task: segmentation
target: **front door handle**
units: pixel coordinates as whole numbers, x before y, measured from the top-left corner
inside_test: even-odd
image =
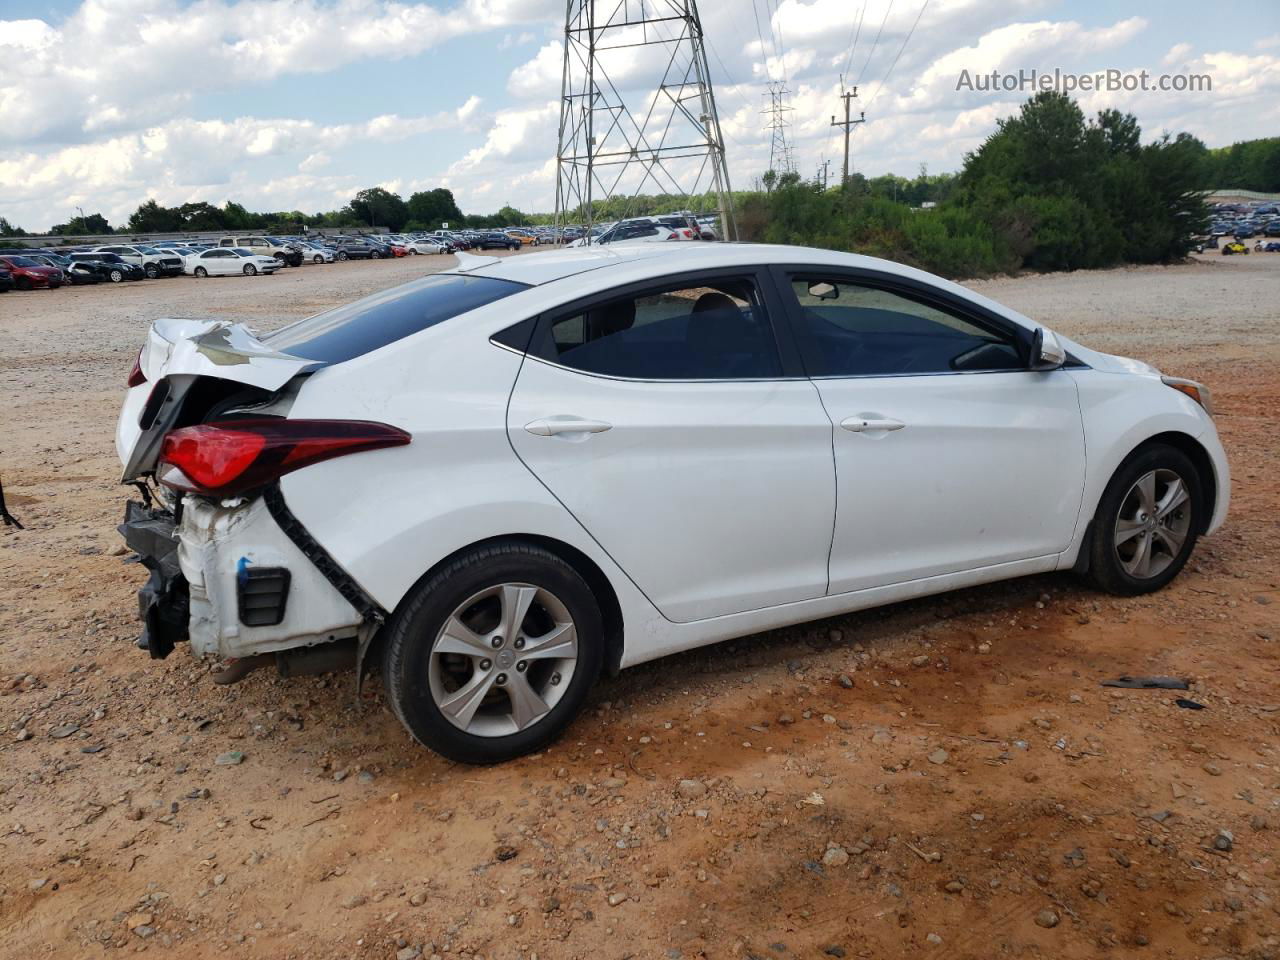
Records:
[[[868,418],[856,416],[847,418],[841,421],[841,427],[852,432],[893,431],[902,429],[906,424],[901,421],[889,418]]]
[[[592,420],[573,417],[554,417],[533,420],[525,425],[525,430],[534,435],[547,437],[573,433],[586,434],[602,433],[611,429],[612,424],[602,421]]]

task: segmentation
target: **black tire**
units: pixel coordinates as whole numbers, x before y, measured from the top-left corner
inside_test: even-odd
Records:
[[[318,265],[323,264],[324,258],[322,254],[317,254],[313,256],[313,264]]]
[[[603,660],[603,630],[601,614],[589,587],[579,574],[558,556],[538,546],[523,541],[506,541],[467,551],[413,587],[386,626],[382,667],[385,691],[393,711],[416,741],[452,760],[472,764],[495,764],[541,749],[560,736],[575,717],[600,672]],[[444,623],[466,599],[489,587],[506,583],[524,583],[548,590],[564,604],[576,627],[578,642],[577,661],[564,693],[547,714],[519,732],[498,736],[481,736],[458,728],[441,712],[432,694],[428,678],[433,645]]]
[[[147,279],[157,279],[159,276],[159,269],[157,265],[153,263],[144,264],[144,273]]]
[[[1153,592],[1166,586],[1182,569],[1194,548],[1203,524],[1204,502],[1204,486],[1196,466],[1182,451],[1164,444],[1153,444],[1137,450],[1118,468],[1101,497],[1092,525],[1089,549],[1089,576],[1095,586],[1108,593],[1129,596]],[[1186,484],[1188,498],[1180,511],[1175,511],[1186,525],[1185,537],[1180,548],[1159,571],[1150,576],[1136,577],[1125,570],[1116,541],[1118,523],[1130,492],[1139,479],[1153,471],[1172,472]],[[1159,543],[1159,557],[1169,555],[1168,548],[1154,532],[1136,537],[1139,541],[1144,536],[1154,544]]]
[[[124,279],[124,275],[122,271],[118,269],[112,269],[109,273],[109,280],[113,283],[121,283]]]
[[[15,278],[15,287],[20,291],[28,291],[33,289],[32,282],[28,279],[24,277]]]
[[[372,250],[369,255],[371,259],[381,259],[381,253],[376,250]]]
[[[255,276],[258,272],[257,268],[254,264],[250,263],[249,264],[245,264],[242,270],[243,274],[247,276]]]
[[[208,275],[207,269],[202,266],[197,266],[193,272],[195,277],[200,278],[206,278]]]
[[[336,256],[337,261],[345,261],[349,259],[349,257],[346,251],[339,251]]]

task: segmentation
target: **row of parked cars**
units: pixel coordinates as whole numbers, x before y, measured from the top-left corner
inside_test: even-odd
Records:
[[[1213,207],[1209,235],[1213,237],[1232,237],[1241,241],[1257,237],[1280,238],[1280,205],[1273,203],[1255,203],[1251,204],[1218,204]]]
[[[39,289],[82,284],[111,283],[178,276],[268,275],[287,267],[355,260],[452,253],[462,250],[520,249],[527,246],[683,241],[716,239],[715,222],[684,213],[631,218],[592,227],[589,233],[584,227],[511,227],[500,230],[441,230],[429,233],[352,235],[317,237],[263,235],[146,243],[120,243],[52,249],[35,248],[0,251],[0,293],[12,289]]]

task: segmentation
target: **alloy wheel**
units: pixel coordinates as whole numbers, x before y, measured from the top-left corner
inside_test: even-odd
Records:
[[[578,661],[577,628],[565,604],[548,589],[525,583],[503,583],[482,590],[461,603],[445,621],[433,643],[428,670],[429,687],[436,707],[455,727],[475,736],[496,737],[517,733],[541,721],[565,695]]]
[[[1151,579],[1163,573],[1178,557],[1189,535],[1191,519],[1189,486],[1175,470],[1161,468],[1146,472],[1132,485],[1121,502],[1113,533],[1114,550],[1122,568],[1129,576],[1139,580]]]

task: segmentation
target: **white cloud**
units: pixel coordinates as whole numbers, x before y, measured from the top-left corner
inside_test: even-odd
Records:
[[[1177,65],[1185,60],[1192,49],[1191,44],[1185,42],[1176,44],[1170,48],[1161,61],[1162,65],[1168,66]]]

